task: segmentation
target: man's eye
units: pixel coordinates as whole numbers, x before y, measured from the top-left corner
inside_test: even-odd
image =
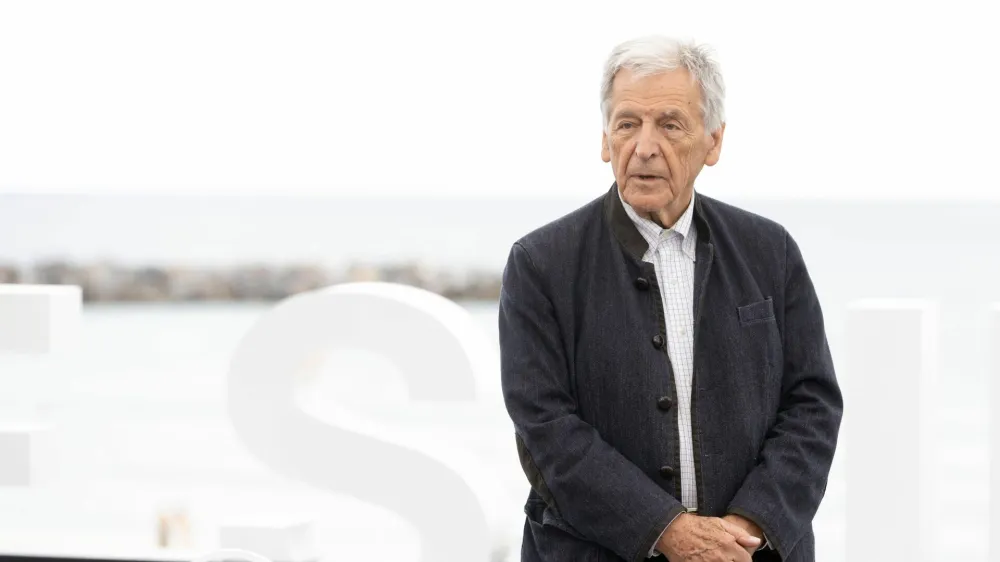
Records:
[[[669,123],[664,126],[668,130],[679,130],[679,127],[674,123]]]
[[[628,122],[624,122],[619,125],[619,129],[631,129],[633,126],[633,124]]]

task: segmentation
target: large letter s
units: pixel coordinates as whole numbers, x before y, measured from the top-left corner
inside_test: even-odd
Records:
[[[239,436],[254,455],[284,475],[336,492],[348,494],[393,510],[416,526],[421,537],[423,562],[487,562],[494,546],[488,515],[504,489],[488,467],[465,468],[459,476],[450,460],[448,465],[411,447],[331,425],[306,413],[295,401],[295,374],[314,365],[317,354],[339,348],[375,353],[395,363],[406,379],[411,399],[470,403],[477,400],[476,380],[490,380],[498,365],[494,349],[465,309],[438,295],[412,287],[386,283],[351,283],[291,296],[263,315],[242,340],[232,359],[228,382],[229,413]]]

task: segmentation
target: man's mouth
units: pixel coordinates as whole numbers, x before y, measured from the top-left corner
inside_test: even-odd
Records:
[[[636,177],[645,181],[650,181],[658,179],[662,179],[662,177],[657,175],[651,175],[639,174],[634,177]]]

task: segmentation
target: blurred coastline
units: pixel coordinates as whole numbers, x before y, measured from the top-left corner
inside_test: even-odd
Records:
[[[313,264],[289,265],[272,265],[256,263],[218,267],[166,266],[127,266],[111,262],[82,263],[52,260],[21,266],[0,263],[0,283],[65,284],[80,285],[85,302],[186,302],[209,301],[276,301],[295,294],[339,283],[383,281],[415,286],[457,301],[495,300],[499,297],[500,273],[493,271],[464,269],[454,270],[435,268],[414,262],[377,265],[355,263],[342,268],[331,268]]]

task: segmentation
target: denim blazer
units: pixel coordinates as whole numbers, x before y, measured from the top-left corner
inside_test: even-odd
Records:
[[[675,387],[667,350],[664,312],[653,264],[641,260],[648,246],[627,215],[613,186],[605,195],[523,236],[512,245],[503,274],[499,313],[502,397],[513,424],[519,460],[530,485],[524,508],[523,562],[643,561],[667,524],[685,508],[680,504],[679,442]],[[739,514],[759,524],[774,548],[755,553],[754,560],[814,561],[812,520],[824,495],[840,428],[843,404],[827,340],[820,303],[797,244],[781,224],[700,194],[695,198],[694,223],[698,230],[694,290],[694,369],[692,387],[692,426],[699,515]]]

